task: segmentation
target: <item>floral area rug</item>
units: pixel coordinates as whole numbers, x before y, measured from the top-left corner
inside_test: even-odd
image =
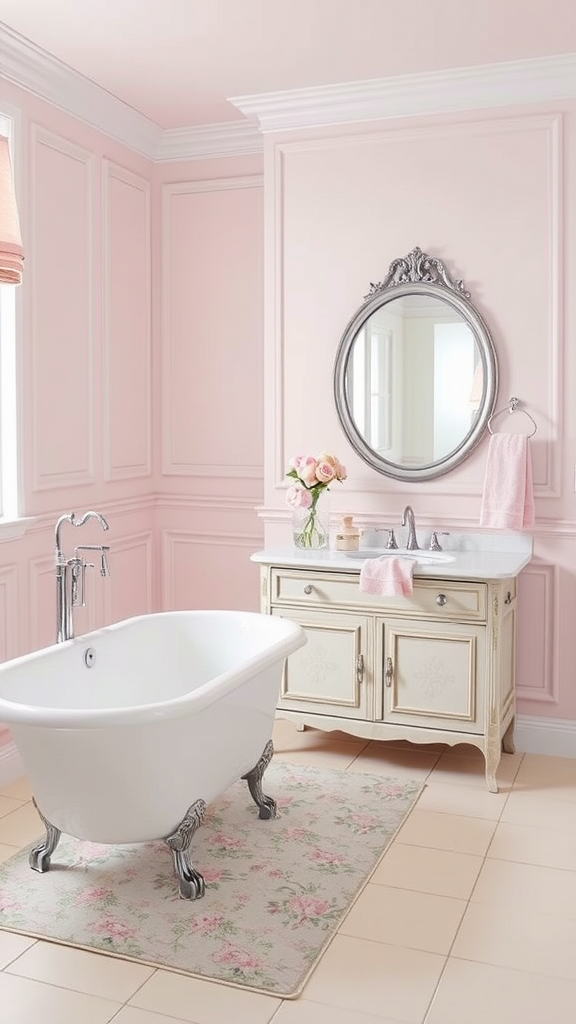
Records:
[[[206,895],[197,901],[180,900],[170,852],[164,841],[133,845],[98,845],[63,836],[54,854],[50,870],[40,875],[28,866],[28,851],[22,851],[0,866],[0,928],[182,972],[188,975],[294,999],[421,792],[421,783],[273,761],[263,777],[263,791],[277,800],[279,817],[262,821],[244,781],[238,782],[208,808],[204,823],[194,835],[190,862],[206,879]]]

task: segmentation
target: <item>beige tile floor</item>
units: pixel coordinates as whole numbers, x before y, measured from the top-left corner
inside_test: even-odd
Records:
[[[0,931],[0,1021],[6,1024],[200,1024],[496,1024],[575,1024],[576,1012],[576,760],[523,754],[504,755],[499,773],[500,793],[490,795],[485,788],[482,756],[473,748],[365,742],[339,733],[297,732],[290,722],[277,721],[274,740],[278,758],[420,779],[426,785],[418,802],[316,968],[298,1000],[285,1001]],[[25,779],[0,791],[0,861],[41,834]]]

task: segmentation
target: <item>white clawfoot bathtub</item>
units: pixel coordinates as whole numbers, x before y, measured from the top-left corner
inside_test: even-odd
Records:
[[[184,897],[193,898],[204,893],[202,880],[188,892],[186,853],[194,830],[202,820],[204,808],[240,777],[245,777],[263,818],[272,816],[274,801],[262,797],[259,781],[272,754],[271,735],[285,657],[305,643],[304,631],[291,621],[261,614],[230,611],[185,611],[151,614],[131,618],[0,665],[0,721],[9,725],[47,831],[47,841],[30,856],[32,866],[45,871],[61,832],[99,843],[134,843],[165,838],[172,850]]]

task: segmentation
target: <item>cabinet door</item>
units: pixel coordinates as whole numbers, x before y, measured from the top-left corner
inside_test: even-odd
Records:
[[[391,619],[378,621],[376,662],[381,671],[381,689],[378,680],[376,686],[382,697],[379,714],[385,722],[463,732],[484,733],[484,717],[486,660],[486,627],[470,624],[448,623],[426,623],[414,620]]]
[[[272,609],[272,614],[279,614],[300,624],[307,635],[307,644],[287,658],[283,675],[279,708],[356,719],[365,719],[372,716],[368,714],[372,691],[370,668],[370,620],[366,617],[343,613],[329,613],[313,609],[291,610]]]

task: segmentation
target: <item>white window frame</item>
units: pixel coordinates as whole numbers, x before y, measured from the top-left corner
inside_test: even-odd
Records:
[[[18,445],[19,440],[18,415],[17,334],[16,314],[18,288],[12,285],[0,285],[0,524],[17,520],[20,514],[20,499]],[[13,167],[17,167],[16,144],[16,113],[3,106],[0,110],[0,134],[8,138]]]

